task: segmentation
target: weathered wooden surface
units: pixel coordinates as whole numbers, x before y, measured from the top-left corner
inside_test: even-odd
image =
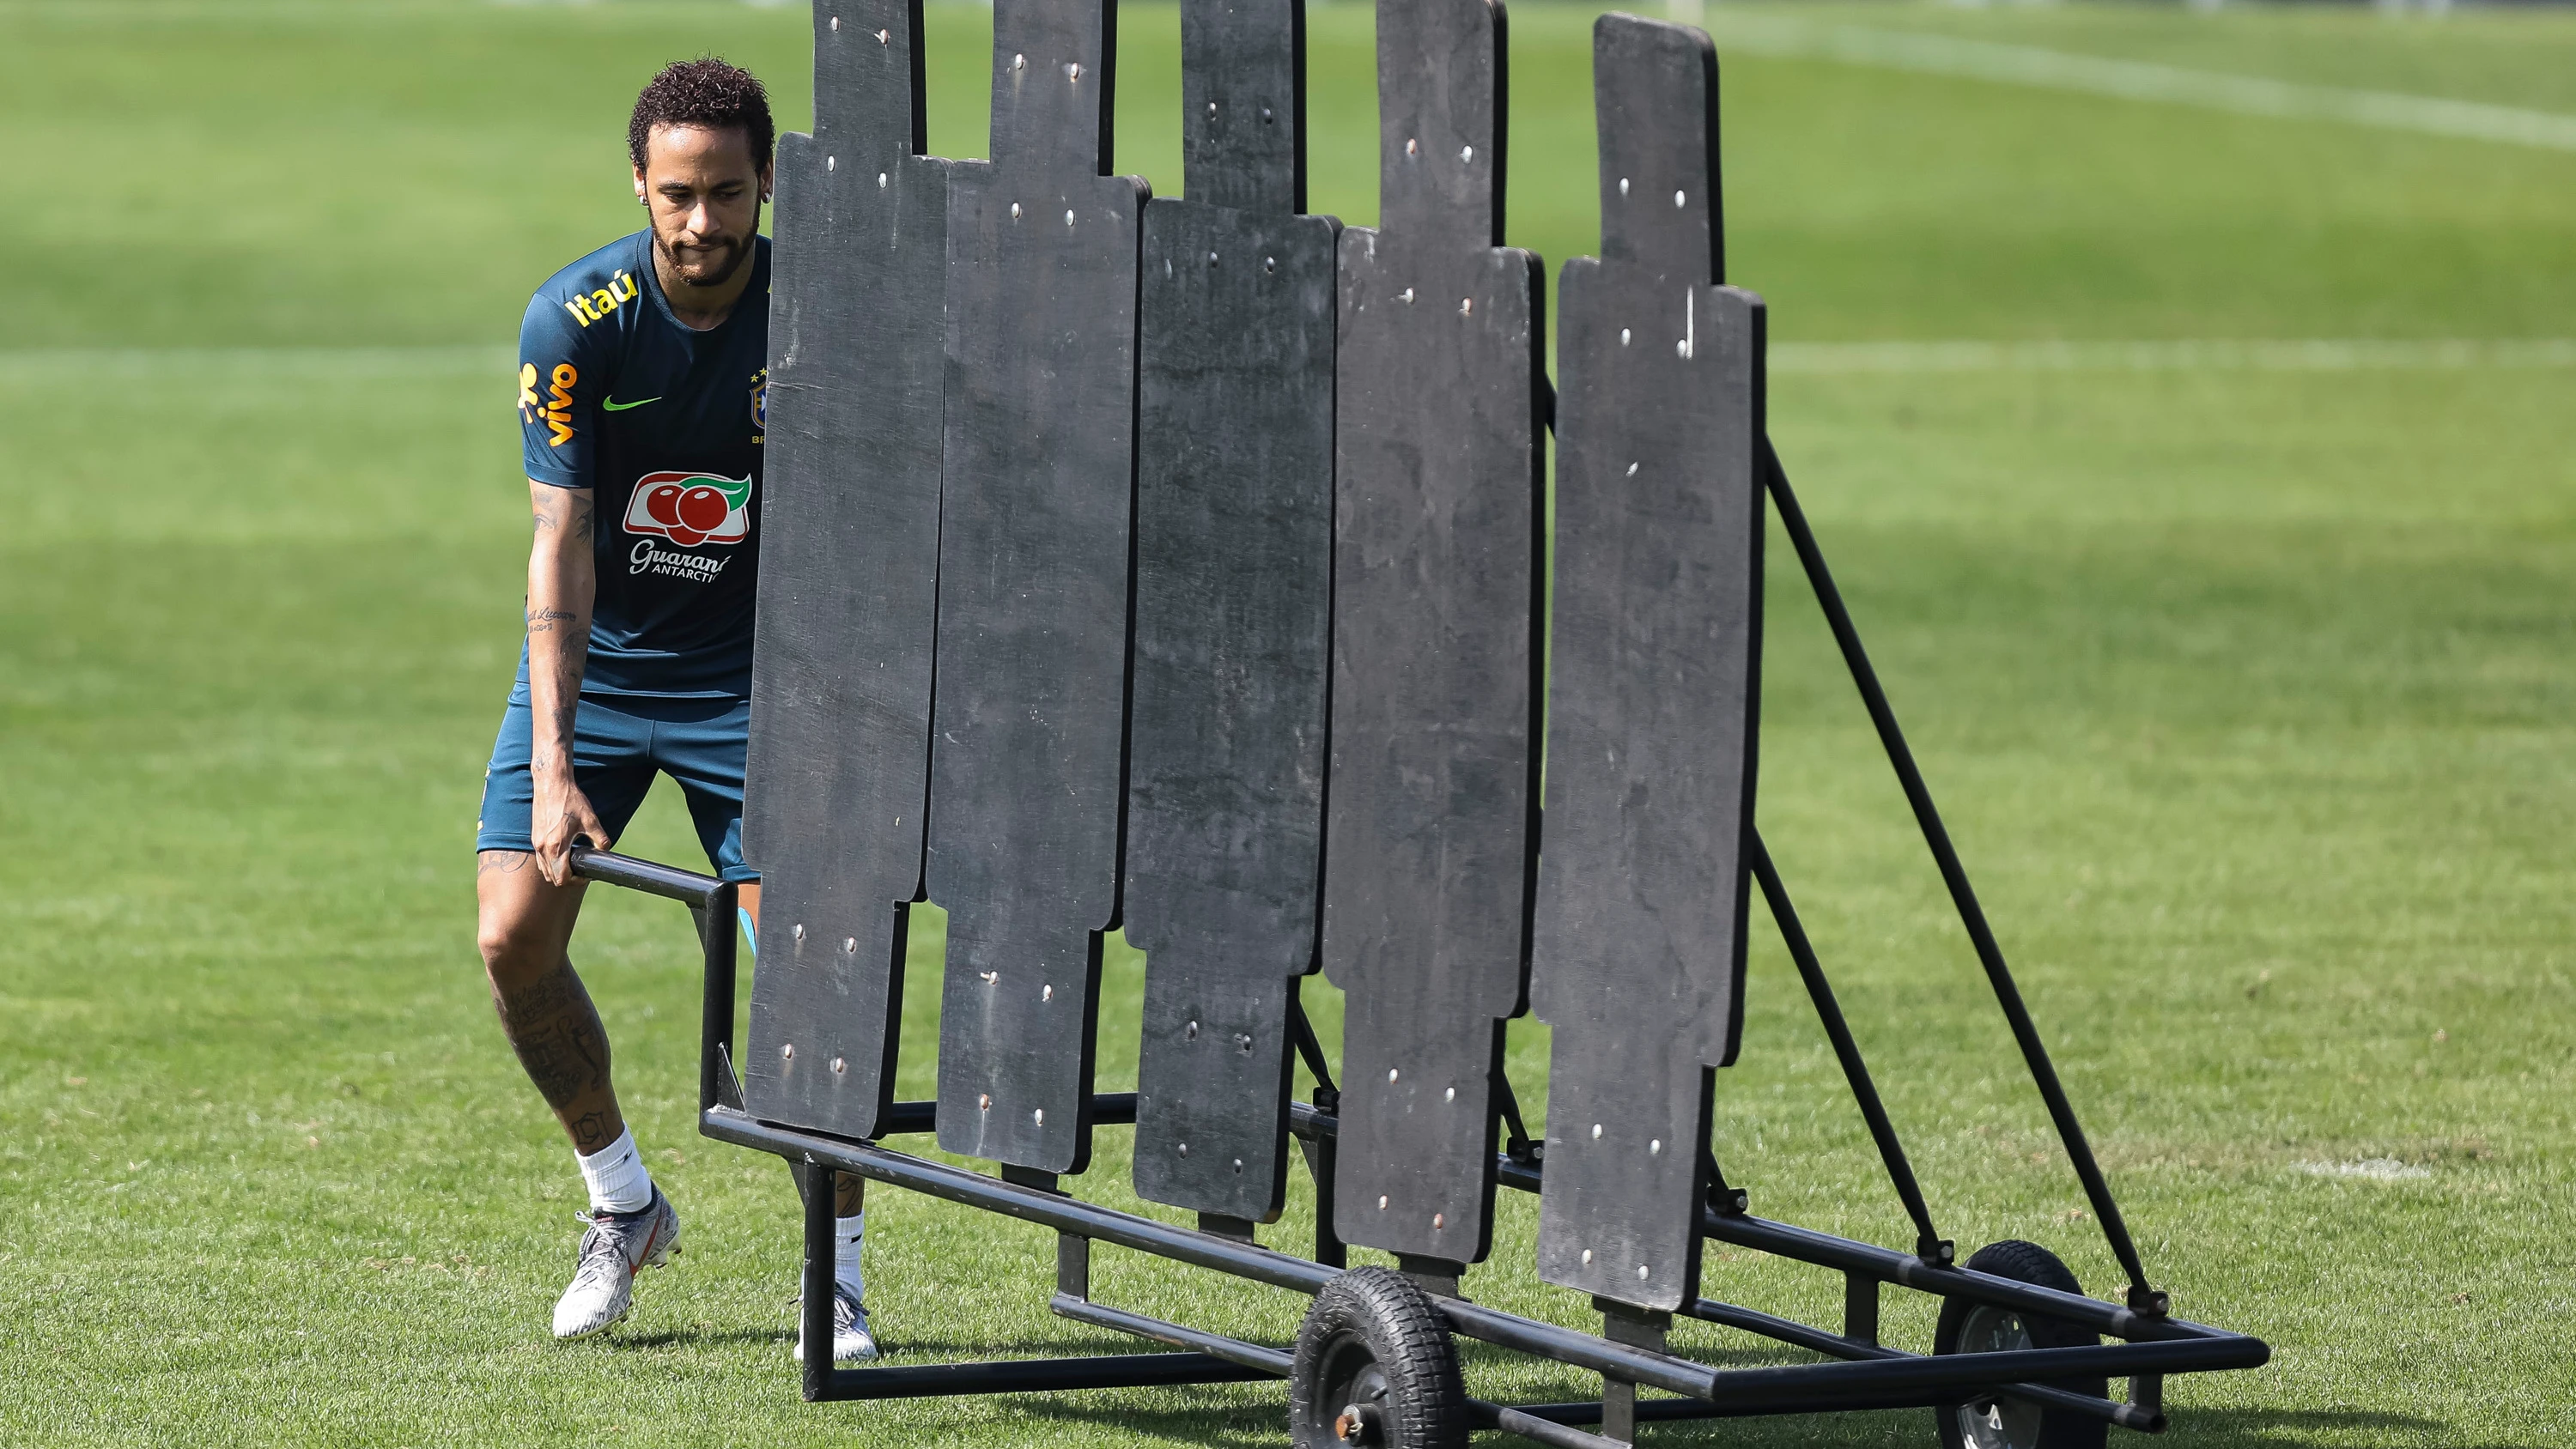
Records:
[[[1115,11],[1101,0],[996,0],[991,162],[956,164],[950,185],[946,453],[928,891],[950,914],[939,1063],[938,1142],[947,1150],[1048,1172],[1079,1172],[1088,1162],[1100,935],[1118,916],[1134,443],[1137,263],[1144,182],[1101,175],[1109,159]]]
[[[1336,1229],[1348,1242],[1455,1263],[1479,1260],[1489,1248],[1495,1126],[1491,1091],[1505,1019],[1523,1010],[1536,814],[1537,611],[1542,462],[1541,275],[1534,254],[1502,246],[1503,13],[1487,0],[1381,0],[1378,13],[1382,226],[1341,236],[1335,639],[1323,966],[1347,998]]]
[[[1331,579],[1336,223],[1298,214],[1301,20],[1296,0],[1188,0],[1183,9],[1186,199],[1156,198],[1145,211],[1141,327],[1136,639],[1125,931],[1147,955],[1133,1176],[1141,1197],[1252,1221],[1274,1217],[1284,1202],[1289,1051],[1286,1012],[1295,977],[1313,968],[1319,908]]]
[[[905,918],[921,882],[941,480],[942,376],[929,365],[943,345],[947,163],[924,157],[918,0],[837,0],[816,10],[816,132],[779,138],[765,475],[766,509],[744,825],[745,856],[764,879],[744,1086],[750,1110],[768,1119],[855,1137],[874,1137],[891,1093],[901,1002]]]
[[[1556,538],[1546,849],[1540,861],[1532,989],[1535,1011],[1554,1027],[1539,1258],[1544,1280],[1644,1307],[1671,1311],[1695,1298],[1713,1069],[1734,1058],[1741,1005],[1757,720],[1763,515],[1756,461],[1763,434],[1762,302],[1718,283],[1716,60],[1705,36],[1692,29],[1613,14],[1596,24],[1595,73],[1602,169],[1603,257],[1570,261],[1562,274]]]

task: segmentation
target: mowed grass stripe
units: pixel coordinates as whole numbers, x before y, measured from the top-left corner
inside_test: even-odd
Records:
[[[2260,116],[2326,121],[2479,141],[2576,152],[2576,116],[2448,98],[2325,86],[2021,45],[1846,25],[1819,25],[1794,19],[1718,11],[1707,16],[1706,27],[1723,50],[1830,61]]]

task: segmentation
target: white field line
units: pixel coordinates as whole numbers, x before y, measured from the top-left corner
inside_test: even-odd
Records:
[[[2412,94],[2322,86],[2017,45],[1846,25],[1822,25],[1785,18],[1728,13],[1713,6],[1706,15],[1707,27],[1720,48],[1773,56],[1805,58],[2262,116],[2322,120],[2456,138],[2576,152],[2576,115]]]
[[[1769,369],[1779,373],[1832,374],[1869,373],[2252,371],[2293,372],[2565,368],[2576,367],[2576,338],[2480,340],[2184,339],[2153,341],[1918,341],[1772,344],[1768,352]]]
[[[1770,371],[1787,374],[2230,371],[2311,372],[2576,368],[2576,338],[2393,340],[2305,339],[2179,339],[2148,341],[2036,341],[1934,340],[1772,344],[1768,354]],[[517,358],[507,345],[431,345],[407,347],[152,348],[0,350],[0,385],[131,380],[227,382],[483,377],[506,384]]]
[[[316,380],[482,376],[506,383],[517,365],[515,348],[489,345],[428,345],[401,347],[136,348],[0,350],[0,384],[101,380],[198,379],[215,382],[268,379]]]

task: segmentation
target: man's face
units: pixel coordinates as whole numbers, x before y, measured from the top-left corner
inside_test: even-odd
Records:
[[[717,287],[732,278],[753,252],[761,203],[767,199],[771,179],[768,167],[754,163],[745,133],[737,128],[712,129],[694,126],[656,126],[647,137],[647,166],[634,174],[636,192],[649,208],[656,244],[672,273],[691,287]]]

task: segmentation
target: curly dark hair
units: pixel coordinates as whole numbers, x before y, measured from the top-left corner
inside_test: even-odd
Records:
[[[630,156],[636,171],[645,169],[648,137],[655,126],[698,126],[712,129],[735,128],[743,131],[757,165],[769,165],[776,134],[764,86],[753,74],[712,55],[668,64],[641,90],[631,116],[628,137]]]

